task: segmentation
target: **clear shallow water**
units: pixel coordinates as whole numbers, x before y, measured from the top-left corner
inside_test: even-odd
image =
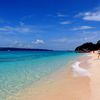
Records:
[[[18,51],[14,52],[0,52],[0,100],[7,100],[6,98],[11,95],[13,95],[19,90],[29,86],[30,85],[36,82],[42,78],[54,72],[64,66],[70,61],[75,60],[76,57],[80,56],[80,54],[72,52],[68,52],[54,51],[45,51],[47,52],[42,51],[42,52],[39,51],[35,52]]]

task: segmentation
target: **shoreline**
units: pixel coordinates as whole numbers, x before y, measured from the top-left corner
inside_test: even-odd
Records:
[[[42,81],[41,79],[41,83],[36,86],[37,87],[32,86],[29,88],[24,89],[24,91],[21,91],[14,96],[8,98],[8,100],[67,100],[65,99],[72,100],[91,100],[91,93],[92,95],[91,90],[91,78],[88,76],[80,76],[74,77],[72,70],[72,65],[68,65],[71,67],[69,68],[66,67],[66,68],[59,71],[48,77],[43,79]],[[88,57],[87,55],[83,57],[80,57],[76,60],[81,62],[79,66],[84,68],[85,69],[90,71],[91,67],[90,63],[91,59],[93,59],[92,57]],[[88,65],[90,67],[87,67]],[[92,99],[95,100],[97,99]],[[86,67],[84,67],[85,65]]]

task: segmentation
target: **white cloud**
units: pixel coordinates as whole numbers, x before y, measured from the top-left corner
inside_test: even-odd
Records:
[[[82,17],[83,20],[94,21],[100,21],[100,8],[99,10],[91,11],[83,13],[78,13],[80,14],[75,15],[75,17]]]
[[[96,11],[98,12],[90,12],[84,14],[86,15],[82,18],[85,20],[94,21],[100,21],[100,11]]]
[[[38,44],[45,44],[44,40],[40,39],[38,39],[34,41],[31,43]]]
[[[72,23],[69,21],[62,21],[64,22],[60,22],[60,24],[64,25]]]
[[[79,27],[74,28],[71,30],[86,30],[95,28],[96,27],[88,26],[81,26]]]

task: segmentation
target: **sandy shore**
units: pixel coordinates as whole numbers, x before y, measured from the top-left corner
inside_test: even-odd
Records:
[[[79,76],[75,76],[74,77],[73,72],[71,67],[71,65],[69,70],[66,68],[61,70],[55,74],[52,75],[48,77],[41,80],[41,84],[38,84],[37,82],[36,86],[30,86],[30,88],[26,88],[25,90],[19,92],[14,96],[8,98],[8,100],[100,100],[100,68],[100,60],[97,60],[97,54],[89,54],[89,56],[83,57],[77,60],[81,62],[80,64],[81,68],[83,68],[90,72],[90,76],[83,76],[77,75]]]

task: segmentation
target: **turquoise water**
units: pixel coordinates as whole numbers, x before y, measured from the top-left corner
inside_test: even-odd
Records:
[[[56,51],[45,51],[47,52],[42,51],[42,52],[39,51],[35,52],[17,51],[15,52],[0,52],[0,100],[7,100],[7,97],[11,95],[13,95],[21,89],[22,89],[29,86],[30,85],[36,82],[42,78],[54,72],[64,66],[70,61],[72,61],[76,58],[74,57],[78,57],[80,54],[72,52]]]

